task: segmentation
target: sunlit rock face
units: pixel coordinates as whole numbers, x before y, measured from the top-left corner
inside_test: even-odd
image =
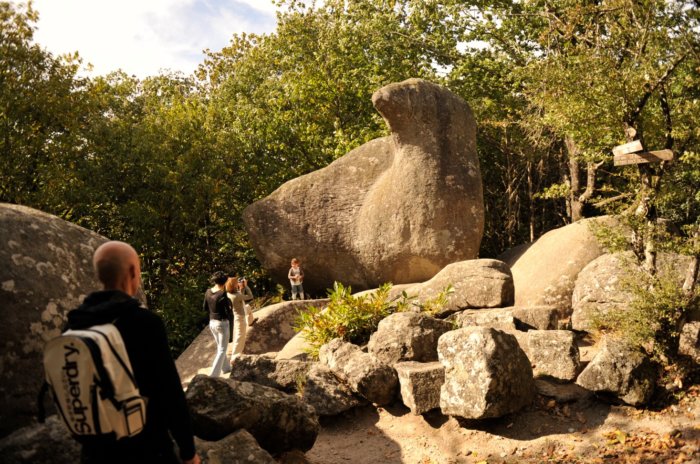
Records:
[[[322,169],[287,182],[269,196],[249,206],[244,212],[244,221],[258,258],[277,281],[285,283],[291,257],[299,258],[305,271],[304,288],[311,292],[322,292],[338,280],[358,290],[376,287],[387,281],[396,284],[427,281],[449,263],[476,258],[483,233],[484,217],[481,175],[476,150],[476,124],[470,108],[462,99],[443,87],[418,79],[410,79],[381,88],[372,97],[374,106],[384,118],[390,130],[390,136],[373,140],[359,147]]]
[[[515,290],[515,305],[524,307],[545,305],[557,307],[561,317],[571,316],[572,306],[572,296],[577,276],[586,265],[604,253],[604,249],[597,242],[593,228],[602,226],[617,227],[617,222],[613,217],[603,216],[595,218],[584,219],[563,227],[549,231],[537,240],[522,253],[517,254],[515,259],[511,262],[506,261],[511,267]]]
[[[91,260],[95,249],[107,240],[102,236],[43,212],[18,205],[0,204],[0,347],[0,376],[3,380],[0,384],[0,435],[4,436],[14,430],[31,422],[36,417],[37,395],[43,378],[42,353],[46,341],[60,334],[67,312],[79,305],[87,294],[100,288],[92,270]]]

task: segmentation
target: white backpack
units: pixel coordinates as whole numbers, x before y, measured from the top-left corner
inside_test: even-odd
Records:
[[[120,333],[113,324],[104,324],[81,330],[68,330],[58,337],[48,342],[45,348],[43,361],[47,383],[52,391],[56,407],[71,432],[78,437],[114,433],[117,439],[134,436],[142,431],[146,418],[146,398],[141,396],[135,381],[131,365]]]

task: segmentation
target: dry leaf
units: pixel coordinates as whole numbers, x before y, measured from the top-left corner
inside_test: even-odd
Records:
[[[619,443],[624,445],[627,439],[627,435],[623,432],[619,430],[616,430],[615,433],[616,438]]]

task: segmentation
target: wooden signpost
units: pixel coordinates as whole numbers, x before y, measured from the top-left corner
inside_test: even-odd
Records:
[[[673,152],[669,149],[653,151],[644,151],[641,143],[638,139],[630,142],[613,148],[614,160],[614,166],[621,166],[635,164],[649,163],[665,161],[669,161],[673,159]]]
[[[633,164],[651,163],[654,162],[669,161],[673,159],[673,152],[668,149],[655,151],[633,153],[618,155],[614,155],[614,166],[621,166]]]

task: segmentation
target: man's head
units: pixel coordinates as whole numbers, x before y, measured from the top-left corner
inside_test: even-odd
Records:
[[[225,272],[221,271],[216,271],[211,277],[211,283],[217,285],[222,286],[226,283],[229,278],[227,274]]]
[[[93,256],[93,266],[98,278],[103,285],[105,290],[120,290],[131,296],[135,296],[141,284],[141,271],[139,258],[137,252],[129,244],[118,241],[109,241],[98,247]]]

